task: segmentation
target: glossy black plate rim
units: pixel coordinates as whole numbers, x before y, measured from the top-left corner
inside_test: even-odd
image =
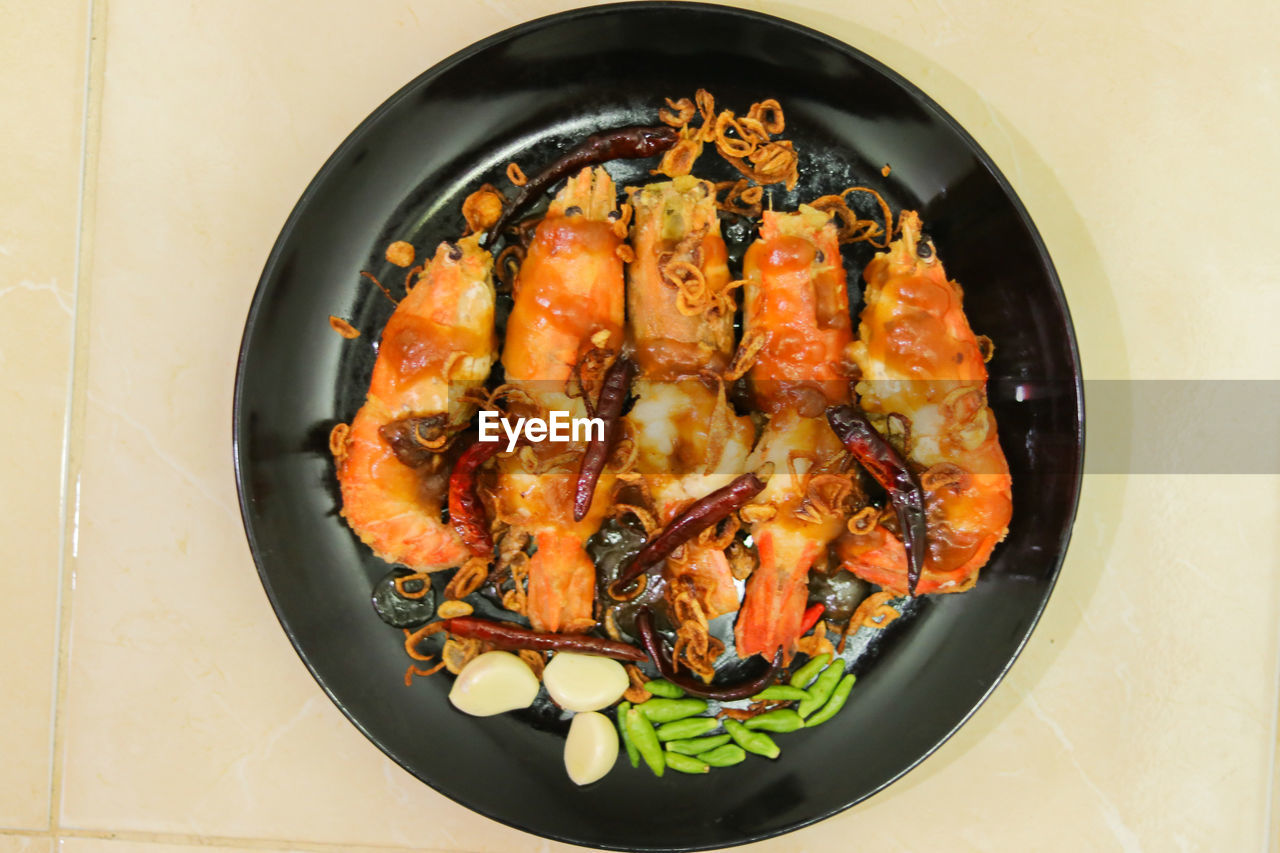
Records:
[[[1042,269],[1052,285],[1052,294],[1066,323],[1067,345],[1072,363],[1076,445],[1079,455],[1071,479],[1070,509],[1064,524],[1052,570],[1046,579],[1044,593],[1008,660],[971,708],[927,750],[875,788],[839,806],[785,826],[721,844],[634,847],[591,842],[604,849],[677,851],[714,849],[750,843],[785,834],[829,818],[884,790],[924,761],[968,721],[994,691],[1020,655],[1040,619],[1057,582],[1078,511],[1084,460],[1084,394],[1078,343],[1059,276],[1035,224],[1008,180],[972,136],[926,93],[892,69],[852,45],[801,24],[759,12],[711,3],[649,1],[597,5],[548,15],[506,29],[463,48],[406,83],[363,120],[330,155],[303,192],[288,217],[268,256],[248,313],[237,362],[232,413],[232,455],[240,511],[250,549],[263,587],[286,635],[309,672],[347,719],[368,739],[405,770],[434,789],[470,809],[507,826],[553,840],[581,845],[583,840],[543,829],[532,829],[497,812],[454,796],[407,764],[351,714],[313,662],[294,629],[280,617],[282,608],[270,577],[251,520],[252,511],[242,463],[244,371],[256,324],[267,296],[268,285],[297,224],[319,189],[370,129],[407,97],[473,56],[499,43],[555,24],[638,10],[701,10],[750,20],[822,42],[837,52],[848,54],[892,81],[954,132],[1004,193],[1031,238]]]

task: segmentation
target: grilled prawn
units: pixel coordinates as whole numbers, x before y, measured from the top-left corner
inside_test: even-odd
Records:
[[[708,183],[688,176],[638,189],[631,195],[636,218],[630,235],[636,256],[628,271],[628,323],[641,376],[635,386],[638,399],[627,420],[638,451],[635,469],[642,475],[659,521],[665,525],[697,499],[723,486],[743,469],[755,435],[750,419],[736,416],[727,402],[720,377],[733,354],[735,302],[731,291],[726,248],[721,236],[713,189]],[[700,636],[686,638],[706,653],[706,621],[738,608],[738,593],[723,549],[689,542],[677,558],[667,560],[668,596],[683,625],[701,629]]]
[[[757,471],[773,468],[766,489],[741,511],[742,517],[752,521],[751,532],[759,553],[759,564],[749,579],[735,630],[739,657],[758,653],[769,659],[781,648],[789,658],[801,633],[809,569],[826,555],[828,545],[840,532],[854,483],[841,469],[845,450],[822,415],[827,406],[849,402],[848,351],[852,338],[845,278],[835,228],[826,214],[803,205],[797,214],[764,213],[760,236],[745,257],[745,329],[743,349],[758,351],[749,376],[757,406],[771,418],[747,465]]]
[[[449,473],[444,455],[435,451],[469,420],[475,408],[464,400],[464,391],[483,385],[494,360],[494,290],[491,255],[480,249],[474,237],[441,244],[412,289],[397,306],[384,329],[367,397],[345,434],[336,444],[343,516],[356,533],[380,557],[424,572],[458,566],[469,553],[453,529],[441,520]]]
[[[862,374],[856,388],[862,406],[878,429],[886,434],[890,416],[905,421],[906,460],[920,472],[927,520],[927,549],[916,593],[958,592],[970,588],[997,543],[1005,537],[1012,512],[1010,475],[986,396],[987,373],[981,349],[963,311],[961,287],[948,278],[931,242],[922,236],[918,214],[905,210],[900,217],[901,237],[870,262],[863,273],[867,284],[858,340],[851,353]],[[868,530],[844,534],[837,547],[844,569],[896,593],[907,593],[907,557],[901,539],[879,523]]]
[[[567,386],[579,362],[594,350],[617,352],[621,347],[624,310],[624,283],[614,183],[604,169],[587,168],[572,177],[551,204],[532,241],[514,287],[514,305],[508,321],[502,359],[508,382],[517,392],[509,396],[508,416],[545,417],[550,410],[567,411],[573,419],[587,416],[582,399],[568,395]],[[547,441],[528,446],[500,462],[497,494],[498,516],[517,534],[531,534],[537,549],[529,562],[527,613],[535,630],[568,633],[585,631],[594,626],[595,567],[583,545],[598,527],[608,507],[614,477],[608,469],[600,477],[591,506],[582,521],[575,521],[573,504],[581,447],[564,442]]]

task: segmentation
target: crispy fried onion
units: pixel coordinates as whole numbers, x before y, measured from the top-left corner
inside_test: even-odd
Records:
[[[502,599],[502,604],[505,609],[523,615],[527,613],[528,579],[528,566],[530,558],[526,552],[520,551],[508,562],[506,568],[511,578],[511,588],[503,592]]]
[[[426,596],[431,590],[431,582],[429,574],[425,572],[418,572],[411,574],[399,576],[394,579],[394,587],[397,594],[406,599],[420,599]],[[407,588],[407,584],[414,581],[418,582],[418,587],[416,591],[411,591]]]
[[[619,519],[628,514],[634,516],[640,523],[644,529],[647,538],[651,538],[661,526],[651,512],[643,507],[631,504],[619,503],[614,505],[612,514],[615,519]]]
[[[403,268],[410,267],[413,263],[415,256],[415,250],[411,243],[404,241],[394,241],[387,246],[384,255],[387,261],[392,264]]]
[[[529,392],[515,385],[509,383],[500,385],[491,391],[486,391],[483,387],[468,389],[462,396],[462,400],[476,405],[481,410],[494,411],[506,415],[511,402],[532,406],[536,406],[536,402]]]
[[[763,187],[751,184],[746,178],[736,180],[719,182],[714,185],[717,198],[716,205],[719,210],[751,219],[758,218],[762,214],[763,200]]]
[[[399,305],[398,301],[393,297],[388,289],[373,274],[366,271],[361,271],[359,275],[375,284],[386,298],[394,305]]]
[[[935,464],[920,475],[920,484],[923,489],[931,493],[946,488],[958,493],[966,490],[971,482],[971,474],[953,463],[944,462]]]
[[[467,225],[466,235],[487,231],[495,225],[501,217],[506,201],[502,191],[487,183],[466,197],[462,205],[462,213]]]
[[[533,671],[536,677],[541,680],[546,663],[546,658],[545,653],[536,650],[528,649],[520,649],[516,653]]]
[[[714,97],[706,89],[698,89],[694,99],[665,99],[668,107],[659,110],[659,120],[681,132],[679,142],[665,153],[656,172],[672,178],[689,174],[707,142],[714,144],[719,154],[750,180],[760,184],[785,183],[788,190],[793,189],[798,178],[798,158],[791,142],[771,138],[785,131],[785,118],[780,104],[774,98],[754,103],[746,115],[740,116],[727,109],[717,112]]]
[[[516,279],[526,254],[526,248],[518,243],[511,243],[506,246],[497,257],[495,261],[495,275],[500,285],[497,292],[508,293],[513,292]]]
[[[834,646],[826,636],[827,630],[825,621],[819,620],[812,633],[799,639],[796,644],[796,650],[813,657],[823,654],[830,654],[834,657],[836,650]]]
[[[977,335],[976,339],[980,355],[985,363],[989,363],[994,355],[995,348],[992,339],[985,335]]]
[[[871,533],[877,525],[880,517],[880,509],[874,506],[866,506],[854,513],[847,522],[847,530],[854,535],[866,535]]]
[[[728,561],[732,576],[737,580],[744,580],[752,574],[757,564],[756,559],[751,550],[741,540],[735,540],[725,549],[725,555]]]
[[[653,174],[660,174],[673,178],[691,174],[694,164],[701,155],[704,144],[697,132],[686,127],[680,130],[680,136],[676,144],[664,153],[657,169],[653,170]]]
[[[853,494],[854,486],[851,476],[831,473],[817,473],[808,475],[805,485],[805,498],[796,515],[804,520],[819,524],[830,518],[843,515],[847,499]]]
[[[464,598],[479,590],[488,577],[489,573],[488,559],[484,557],[476,556],[465,561],[446,586],[443,594],[446,599],[454,600]]]
[[[434,657],[419,651],[418,646],[421,640],[442,630],[444,623],[436,621],[430,623],[415,631],[402,629],[405,636],[404,647],[407,655],[415,662],[430,662]],[[445,661],[441,662],[430,668],[421,668],[415,663],[411,663],[406,670],[404,677],[404,683],[406,687],[412,686],[413,677],[428,677],[445,667]]]
[[[331,328],[344,338],[350,340],[360,337],[360,332],[356,329],[346,320],[331,314],[329,317],[329,324]]]
[[[894,598],[894,593],[886,591],[881,591],[868,596],[858,607],[854,612],[849,621],[850,631],[855,631],[862,627],[881,629],[885,627],[901,614],[887,602]]]
[[[347,454],[347,440],[350,428],[348,424],[341,422],[335,424],[330,433],[328,443],[330,452],[337,464],[341,465]]]
[[[895,450],[905,458],[910,456],[912,429],[910,420],[906,415],[896,412],[890,412],[886,418],[884,426],[886,439]]]
[[[697,585],[689,575],[677,575],[671,578],[667,594],[674,620],[678,625],[673,652],[673,661],[682,662],[705,682],[709,684],[715,675],[714,664],[724,650],[724,644],[710,635],[705,611],[699,599]]]
[[[605,376],[617,356],[617,351],[606,346],[608,339],[606,333],[599,338],[593,337],[589,348],[582,353],[565,383],[564,393],[571,398],[582,398],[589,417],[595,417],[595,405],[603,385]]]
[[[724,381],[733,382],[745,375],[754,364],[759,354],[769,339],[769,333],[755,328],[749,328],[744,334],[731,362],[724,374]]]
[[[697,109],[693,102],[688,97],[677,100],[666,98],[665,100],[669,108],[663,108],[659,110],[659,118],[663,123],[676,128],[684,128],[697,113]]]
[[[514,186],[523,187],[527,182],[527,177],[519,165],[513,161],[506,168],[506,175],[508,179]]]
[[[624,693],[623,698],[627,701],[637,704],[648,700],[653,695],[644,688],[644,684],[650,680],[635,664],[631,663],[625,665],[630,685]]]

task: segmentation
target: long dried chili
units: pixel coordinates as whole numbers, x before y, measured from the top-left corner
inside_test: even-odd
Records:
[[[627,644],[598,637],[538,632],[467,616],[442,620],[443,630],[455,636],[488,642],[501,649],[530,649],[540,651],[563,651],[602,656],[623,660],[642,662],[648,658],[645,652]]]
[[[635,367],[631,359],[619,357],[606,373],[595,409],[595,414],[603,423],[603,435],[589,443],[583,456],[577,480],[574,501],[574,521],[582,521],[590,508],[597,483],[609,455]]]
[[[896,513],[908,564],[908,595],[914,595],[920,576],[927,547],[927,530],[923,491],[916,476],[897,452],[872,426],[864,413],[850,405],[829,407],[826,414],[831,427],[853,456],[885,490]]]
[[[505,228],[536,199],[561,178],[581,168],[617,159],[630,159],[646,157],[661,153],[672,147],[680,136],[675,129],[665,126],[631,126],[600,132],[592,135],[528,180],[484,238],[483,247],[489,249]]]
[[[726,518],[763,490],[765,484],[753,474],[745,474],[737,478],[728,485],[709,494],[691,505],[667,525],[660,534],[649,541],[625,568],[621,570],[612,587],[621,590],[635,578],[660,566],[667,556],[678,547]]]
[[[450,476],[449,482],[448,505],[451,524],[469,549],[478,556],[491,556],[493,552],[493,542],[485,516],[484,508],[476,489],[479,468],[501,450],[501,441],[482,442],[477,439],[460,455]]]

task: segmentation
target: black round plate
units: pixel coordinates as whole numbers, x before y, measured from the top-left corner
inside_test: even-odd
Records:
[[[882,789],[920,761],[963,723],[1011,665],[1047,601],[1067,545],[1080,483],[1083,415],[1078,357],[1065,299],[1039,235],[1008,184],[973,140],[927,96],[887,68],[844,44],[783,20],[719,6],[642,3],[583,9],[519,26],[465,49],[412,81],[359,126],[321,169],[290,216],[268,260],[246,323],[237,379],[234,418],[235,463],[244,523],[264,586],[290,640],[319,683],[354,724],[395,761],[447,796],[483,814],[533,833],[579,844],[622,849],[700,849],[737,844],[783,833],[838,812]],[[990,394],[1013,475],[1015,504],[1012,528],[972,592],[928,599],[859,666],[860,679],[847,709],[820,729],[787,735],[779,760],[754,759],[708,778],[651,775],[622,765],[597,784],[579,790],[561,765],[564,727],[517,714],[477,720],[455,712],[446,700],[451,678],[441,675],[404,687],[402,635],[378,620],[368,604],[371,585],[387,568],[356,540],[338,515],[338,496],[326,439],[333,424],[350,418],[364,397],[379,333],[392,306],[358,274],[369,270],[392,285],[404,275],[381,258],[387,242],[406,238],[423,251],[461,232],[460,201],[485,180],[502,185],[505,165],[515,158],[530,171],[568,143],[600,128],[653,121],[664,96],[691,96],[701,86],[738,111],[767,96],[786,107],[787,133],[801,151],[802,183],[795,194],[774,193],[777,208],[861,182],[880,188],[895,207],[919,210],[951,275],[963,284],[971,325],[997,342]],[[328,328],[329,314],[350,318],[364,336],[348,343]],[[651,162],[610,165],[620,184],[645,178]]]

